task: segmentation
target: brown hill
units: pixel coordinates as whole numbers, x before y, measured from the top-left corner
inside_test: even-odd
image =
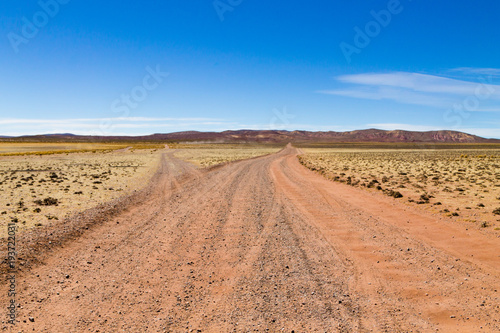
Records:
[[[11,138],[0,138],[0,141],[49,142],[90,142],[122,141],[133,142],[137,141],[156,142],[160,141],[191,142],[241,143],[241,142],[274,143],[294,142],[299,143],[335,143],[358,142],[419,143],[500,143],[500,139],[488,139],[462,132],[446,130],[421,132],[397,130],[390,131],[374,129],[340,132],[329,131],[325,132],[270,130],[231,130],[220,132],[206,132],[190,131],[148,135],[144,136],[83,136],[68,134],[58,134],[26,136]]]

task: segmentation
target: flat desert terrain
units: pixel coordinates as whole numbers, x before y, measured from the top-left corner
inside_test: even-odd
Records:
[[[11,156],[0,156],[0,213],[2,217],[2,227],[0,231],[0,236],[5,236],[7,231],[5,219],[18,221],[19,231],[26,230],[34,226],[39,227],[67,217],[73,212],[91,208],[99,204],[128,194],[148,181],[158,166],[159,160],[159,154],[155,154],[152,150],[117,150],[111,151],[94,153],[90,152],[63,154]]]
[[[0,161],[2,228],[17,217],[17,326],[12,326],[2,317],[2,330],[16,332],[438,332],[500,332],[500,242],[496,209],[499,205],[499,152],[370,151],[346,152],[299,149],[289,145],[280,148],[268,147],[239,149],[217,148],[124,149],[105,152],[36,156],[5,156]],[[8,285],[0,285],[0,303],[9,304]],[[1,273],[7,276],[7,266],[4,260]]]
[[[353,186],[376,190],[390,196],[402,198],[398,201],[419,205],[434,213],[439,213],[456,221],[469,222],[469,227],[500,230],[500,149],[422,150],[332,149],[310,148],[304,149],[305,153],[298,158],[304,166],[325,176],[326,178]]]

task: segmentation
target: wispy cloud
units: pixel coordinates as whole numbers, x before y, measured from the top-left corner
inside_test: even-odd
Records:
[[[223,119],[207,118],[168,118],[162,117],[158,118],[152,117],[116,117],[114,118],[87,118],[65,119],[35,119],[13,118],[0,118],[0,125],[11,124],[69,124],[69,125],[73,124],[77,125],[88,123],[98,123],[102,121],[125,122],[146,122],[169,121],[175,122],[182,121],[224,121]]]
[[[475,110],[473,111],[482,112],[500,112],[500,107],[495,107],[497,108],[491,107],[493,108],[478,108]]]
[[[319,93],[350,97],[355,98],[377,100],[391,100],[398,103],[420,105],[446,109],[455,103],[462,101],[469,96],[488,101],[490,105],[486,108],[479,108],[470,111],[481,111],[496,112],[500,107],[500,85],[492,84],[485,79],[481,82],[472,82],[425,74],[404,72],[394,72],[390,73],[370,73],[339,76],[335,79],[345,87],[338,89],[318,91]]]
[[[437,107],[443,108],[448,106],[453,103],[453,99],[434,96],[430,96],[420,93],[408,90],[386,87],[380,87],[376,88],[368,87],[356,87],[358,88],[353,88],[329,91],[320,91],[320,93],[342,96],[362,99],[379,100],[391,100],[399,103],[420,105],[424,106]]]
[[[458,67],[460,68],[455,68],[450,70],[450,72],[457,72],[468,75],[472,75],[479,76],[477,75],[484,76],[489,76],[500,77],[500,69],[494,68],[482,68],[462,67]]]
[[[154,132],[172,132],[196,128],[210,128],[214,126],[227,127],[234,123],[223,119],[209,118],[182,118],[160,117],[118,117],[116,118],[88,118],[66,119],[31,119],[9,118],[0,118],[0,135],[14,136],[23,135],[41,134],[70,133],[84,135],[121,135],[126,133],[119,131],[126,131],[127,135],[137,135],[150,134]]]
[[[356,129],[332,125],[319,125],[296,123],[287,123],[282,124],[277,121],[258,124],[250,124],[216,118],[182,118],[160,117],[118,117],[114,118],[86,118],[64,119],[33,119],[11,118],[0,118],[0,135],[14,136],[40,134],[71,133],[81,135],[144,135],[162,132],[172,132],[188,130],[219,131],[245,129],[264,130],[268,129],[291,130],[332,131],[351,130]]]

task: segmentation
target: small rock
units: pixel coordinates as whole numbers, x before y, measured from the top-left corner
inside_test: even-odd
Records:
[[[36,321],[35,320],[34,317],[29,317],[29,321],[32,322]]]

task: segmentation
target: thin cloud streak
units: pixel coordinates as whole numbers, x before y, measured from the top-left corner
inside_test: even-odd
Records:
[[[121,135],[116,131],[125,130],[130,130],[127,135],[139,135],[150,134],[156,132],[174,132],[180,130],[186,130],[196,128],[210,130],[213,126],[224,127],[233,126],[235,122],[212,118],[168,118],[164,117],[160,118],[136,117],[120,118],[90,118],[68,119],[54,119],[50,120],[42,119],[16,119],[12,118],[4,119],[0,119],[0,135],[11,136],[15,136],[41,134],[70,133],[84,135]],[[136,133],[138,129],[143,133]]]
[[[395,72],[382,74],[372,73],[340,76],[337,78],[340,82],[379,87],[386,86],[409,89],[414,91],[434,93],[441,93],[466,96],[476,94],[479,89],[490,91],[492,96],[500,99],[500,85],[489,84],[486,82],[471,82],[424,74],[403,72]]]
[[[462,103],[469,98],[476,98],[483,103],[488,104],[471,111],[482,112],[496,112],[500,107],[500,85],[490,84],[487,79],[483,79],[484,82],[473,82],[417,73],[401,72],[394,72],[390,73],[371,73],[337,76],[337,81],[343,84],[342,88],[318,91],[318,93],[334,95],[359,99],[380,100],[388,100],[403,104],[408,104],[439,108],[449,108],[458,103]]]
[[[482,68],[462,67],[458,67],[460,68],[455,68],[450,70],[450,72],[459,72],[465,74],[471,75],[494,76],[500,76],[500,69],[494,68]]]
[[[380,100],[390,100],[405,104],[411,104],[434,107],[446,108],[455,101],[453,99],[436,97],[401,89],[382,87],[375,89],[368,89],[364,88],[326,91],[320,91],[320,93],[361,99]]]
[[[10,118],[0,118],[0,125],[7,124],[76,124],[98,122],[105,121],[109,121],[136,122],[163,121],[225,121],[224,119],[208,118],[159,118],[137,117],[117,117],[115,118],[87,118],[65,119],[32,119]]]

